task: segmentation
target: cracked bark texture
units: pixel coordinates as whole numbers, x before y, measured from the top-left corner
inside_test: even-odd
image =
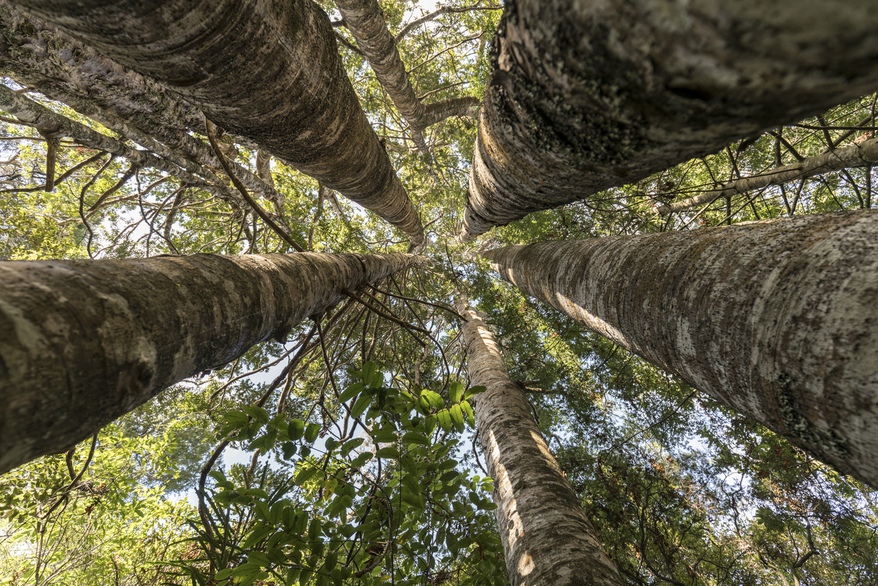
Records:
[[[530,405],[521,387],[509,379],[498,343],[478,312],[468,306],[464,297],[458,297],[457,309],[464,319],[462,333],[467,352],[467,369],[472,385],[486,386],[486,391],[475,397],[475,410],[478,439],[486,462],[488,474],[494,478],[495,515],[504,549],[508,576],[513,586],[533,586],[550,584],[558,586],[617,586],[623,583],[615,566],[603,550],[573,490],[550,451],[533,417]]]
[[[809,115],[878,88],[878,45],[873,34],[878,22],[878,0],[853,3],[840,0],[779,0],[769,3],[746,0],[680,2],[676,0],[513,0],[507,4],[493,53],[493,72],[483,103],[461,237],[466,240],[534,212],[566,204],[608,188],[630,183],[689,159],[717,151],[733,141]]]
[[[64,451],[181,379],[222,366],[261,341],[284,338],[295,324],[334,305],[345,293],[421,262],[420,257],[401,254],[379,255],[302,253],[291,255],[217,256],[213,255],[167,256],[146,259],[20,262],[0,262],[0,428],[0,474],[41,455]]]
[[[719,198],[742,194],[773,185],[780,185],[797,180],[809,178],[818,175],[850,168],[870,166],[878,163],[878,139],[873,138],[862,142],[807,158],[799,162],[777,167],[765,173],[724,183],[715,189],[708,190],[696,196],[668,204],[657,206],[656,211],[662,215],[690,209],[699,205],[710,203]]]
[[[203,111],[216,125],[255,142],[285,162],[381,216],[407,234],[415,247],[423,243],[423,227],[362,109],[338,57],[334,35],[327,15],[310,0],[220,0],[212,3],[195,0],[165,0],[161,2],[124,2],[117,0],[18,0],[14,2],[125,66],[162,83]]]
[[[878,212],[852,212],[820,215],[719,228],[506,247],[484,253],[506,280],[671,373],[743,414],[748,415],[839,470],[878,488],[878,223]]]

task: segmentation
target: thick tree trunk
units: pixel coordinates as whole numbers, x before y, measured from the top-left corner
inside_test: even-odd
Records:
[[[486,391],[476,396],[475,407],[478,440],[485,458],[488,472],[494,479],[495,514],[505,554],[508,575],[513,586],[537,585],[578,586],[620,585],[621,580],[616,567],[603,550],[571,486],[564,476],[534,420],[530,406],[521,388],[508,377],[499,346],[480,315],[459,297],[456,309],[464,318],[463,337],[467,350],[467,369],[472,384],[486,387]]]
[[[721,228],[506,247],[485,253],[503,277],[528,292],[733,408],[753,418],[842,471],[878,488],[878,221],[878,212],[858,212],[813,216]]]
[[[116,418],[142,404],[168,386],[188,377],[226,364],[260,341],[283,338],[295,324],[334,305],[348,291],[421,261],[412,255],[373,255],[304,253],[291,255],[157,257],[148,259],[82,261],[0,262],[0,455],[0,474],[41,455],[66,450]]]
[[[736,0],[726,2],[647,0],[611,2],[560,0],[515,0],[506,4],[503,23],[495,43],[494,70],[483,104],[462,236],[465,240],[534,212],[562,205],[610,187],[626,184],[691,158],[712,153],[734,141],[823,110],[848,99],[873,91],[878,85],[878,46],[873,39],[878,20],[877,0],[854,3],[840,0],[780,0],[770,3]]]
[[[310,0],[221,0],[214,2],[183,0],[135,3],[112,0],[16,0],[19,4],[126,66],[166,84],[197,107],[222,128],[252,140],[292,166],[366,207],[403,230],[417,247],[424,240],[421,222],[390,164],[389,158],[372,130],[338,58],[333,30],[325,13]]]
[[[705,191],[699,195],[665,205],[657,205],[656,212],[666,215],[712,202],[717,199],[745,193],[773,185],[780,185],[794,181],[848,168],[861,167],[878,164],[878,139],[874,138],[849,146],[829,151],[791,164],[780,166],[761,174],[724,183],[714,189]]]

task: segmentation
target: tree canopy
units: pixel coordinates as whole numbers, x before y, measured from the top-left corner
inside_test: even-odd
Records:
[[[135,259],[195,254],[240,255],[309,252],[371,255],[416,250],[428,259],[351,290],[329,308],[317,303],[285,334],[186,378],[66,452],[42,457],[0,476],[0,584],[508,584],[502,537],[494,520],[493,484],[474,432],[482,386],[471,385],[459,298],[465,294],[493,331],[509,375],[570,486],[599,544],[625,584],[872,584],[878,579],[878,494],[761,424],[644,359],[501,279],[481,253],[498,247],[555,240],[654,235],[810,215],[874,209],[876,94],[875,73],[866,64],[876,51],[850,27],[850,61],[803,50],[804,59],[783,78],[762,58],[772,50],[770,25],[723,49],[742,60],[734,75],[759,62],[763,77],[721,94],[730,73],[699,85],[680,74],[664,102],[645,102],[629,88],[607,91],[610,69],[602,70],[598,103],[582,99],[566,133],[546,114],[550,100],[537,100],[497,63],[564,72],[591,53],[606,57],[606,44],[646,33],[647,8],[629,15],[618,1],[620,32],[596,28],[567,64],[523,60],[528,20],[539,3],[515,1],[499,34],[503,6],[486,0],[453,0],[430,6],[407,0],[265,2],[280,11],[269,18],[301,36],[296,18],[316,22],[322,54],[298,57],[253,36],[260,53],[236,54],[234,47],[193,47],[209,33],[164,16],[188,37],[170,49],[160,44],[164,31],[112,26],[130,3],[119,2],[88,30],[68,31],[73,15],[52,25],[46,20],[63,2],[0,2],[0,261]],[[565,206],[536,205],[496,220],[473,210],[474,193],[519,190],[525,199],[544,192],[555,176]],[[294,136],[305,124],[295,71],[254,81],[284,59],[296,60],[315,87],[327,76],[335,85],[307,106],[318,131]],[[192,47],[230,68],[210,92],[182,77]],[[485,164],[496,136],[525,134],[523,144],[547,159]],[[617,143],[648,146],[656,157],[626,166],[607,155]],[[247,28],[230,16],[204,29],[253,31],[275,40],[276,29]],[[583,33],[557,25],[567,36],[535,36],[540,46],[566,47]],[[812,19],[815,43],[844,33]],[[804,40],[802,30],[787,30],[777,56]],[[557,153],[572,153],[577,165],[559,176]],[[810,90],[785,103],[798,77]],[[673,21],[660,49],[673,45],[678,23]],[[171,52],[181,70],[158,64]],[[624,107],[640,107],[642,116],[629,121]],[[575,175],[592,173],[584,191]],[[804,16],[774,23],[798,27]],[[691,99],[711,106],[688,112]],[[761,21],[756,8],[741,23]],[[723,128],[705,141],[711,122]],[[262,95],[271,108],[253,110]],[[760,95],[760,79],[774,90]],[[607,118],[582,115],[598,108]]]

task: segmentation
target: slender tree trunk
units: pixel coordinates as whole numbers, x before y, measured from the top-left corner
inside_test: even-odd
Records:
[[[163,159],[156,157],[150,153],[132,148],[113,138],[99,133],[84,125],[66,118],[12,90],[0,84],[0,108],[42,133],[69,137],[81,145],[123,157],[139,167],[151,167],[177,177],[195,186],[214,191],[218,191],[215,186]],[[221,197],[235,199],[227,190],[220,192]]]
[[[376,213],[407,233],[416,247],[423,242],[423,227],[361,107],[338,57],[335,38],[327,15],[310,0],[219,0],[210,3],[191,0],[134,3],[111,0],[15,0],[19,4],[124,65],[164,83],[200,109],[220,127],[250,139],[294,167]]]
[[[725,183],[714,189],[705,191],[699,195],[665,205],[658,206],[657,210],[662,216],[712,202],[718,199],[749,192],[772,185],[778,185],[848,168],[863,167],[878,163],[878,139],[874,138],[862,142],[807,158],[799,162],[777,167],[767,172]]]
[[[270,339],[283,339],[295,324],[334,305],[344,293],[420,262],[419,257],[399,254],[375,255],[302,253],[290,255],[156,257],[145,259],[82,261],[0,262],[0,417],[0,473],[39,456],[65,450],[181,379],[221,366],[243,354],[252,345]]]
[[[734,409],[753,418],[842,471],[878,488],[878,221],[878,212],[857,212],[813,216],[721,228],[506,247],[485,253],[505,279],[710,395]]]
[[[467,350],[467,368],[472,384],[486,387],[486,391],[476,396],[475,407],[478,439],[490,474],[494,479],[495,514],[505,554],[508,575],[513,586],[535,585],[576,586],[620,585],[622,581],[615,566],[602,549],[594,530],[535,422],[528,401],[520,386],[509,379],[500,349],[491,332],[479,314],[458,297],[457,310],[464,318],[463,337]]]
[[[852,3],[841,0],[779,0],[769,3],[734,0],[723,2],[680,2],[668,0],[636,0],[613,2],[558,0],[514,0],[507,3],[493,58],[493,75],[484,97],[462,236],[465,240],[534,212],[574,201],[610,187],[631,183],[680,162],[717,151],[733,141],[806,116],[874,90],[878,84],[878,46],[873,39],[878,20],[878,1]]]
[[[411,128],[414,139],[422,151],[429,152],[422,132],[428,127],[451,116],[471,114],[479,102],[477,98],[469,97],[455,98],[427,106],[416,95],[405,67],[400,57],[395,40],[388,28],[377,0],[335,0],[336,4],[348,29],[356,40],[357,44],[376,75],[377,79]]]

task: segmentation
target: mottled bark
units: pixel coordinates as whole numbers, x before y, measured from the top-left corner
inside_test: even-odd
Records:
[[[417,246],[424,240],[420,220],[390,164],[389,158],[372,130],[338,58],[334,35],[326,14],[310,0],[281,1],[235,0],[200,2],[193,0],[135,3],[112,0],[19,0],[15,2],[113,59],[168,86],[198,108],[220,127],[252,140],[282,160],[364,206],[403,230]]]
[[[132,148],[113,138],[99,133],[84,125],[60,115],[14,91],[0,84],[0,108],[13,115],[24,123],[33,127],[41,133],[61,137],[69,137],[79,144],[125,158],[139,168],[150,167],[178,177],[189,184],[213,191],[215,186],[176,166],[147,152]],[[232,197],[228,194],[223,192],[223,197]]]
[[[355,39],[361,51],[375,73],[378,80],[384,88],[396,107],[412,128],[419,131],[425,128],[424,120],[425,108],[415,93],[393,37],[390,33],[377,0],[334,0],[344,20],[344,23]]]
[[[878,212],[856,212],[813,216],[721,228],[506,247],[485,253],[503,277],[528,292],[740,412],[748,415],[838,469],[878,488],[878,236]]]
[[[533,212],[563,205],[610,187],[630,183],[691,158],[715,152],[736,140],[812,114],[878,88],[878,46],[873,39],[878,20],[877,0],[854,3],[841,0],[779,0],[769,3],[746,0],[680,2],[668,0],[633,0],[626,2],[600,2],[596,0],[515,0],[507,4],[493,55],[493,74],[484,97],[462,236],[465,240]]]
[[[829,151],[792,164],[780,166],[762,174],[727,182],[713,189],[705,191],[699,195],[665,205],[659,205],[656,209],[662,216],[712,202],[717,199],[742,194],[773,185],[779,185],[835,171],[878,164],[878,139],[873,138],[850,146]]]
[[[480,99],[470,96],[460,96],[462,97],[452,98],[439,102],[430,103],[426,107],[426,111],[424,117],[424,124],[428,127],[450,117],[459,116],[465,116],[474,117],[477,115]]]
[[[494,480],[495,515],[504,549],[508,575],[513,586],[537,585],[576,586],[618,585],[622,583],[616,567],[603,550],[573,490],[550,451],[533,417],[531,408],[521,387],[508,378],[500,348],[493,335],[479,314],[467,305],[465,299],[458,299],[457,310],[464,318],[462,335],[467,349],[467,370],[472,384],[487,387],[475,400],[477,435],[489,474]]]
[[[260,341],[283,338],[297,322],[333,306],[345,293],[418,262],[420,258],[408,255],[304,254],[284,255],[159,257],[147,259],[80,261],[0,262],[0,455],[0,473],[41,455],[64,451],[181,379],[224,365]]]
[[[190,128],[201,132],[204,126],[203,117],[198,111],[160,85],[119,65],[37,19],[29,17],[0,0],[0,70],[20,83],[68,106],[189,172],[200,176],[222,189],[225,183],[211,169],[220,169],[222,165],[207,145],[189,134]],[[250,190],[270,200],[282,199],[279,193],[241,165],[234,164],[235,173]],[[232,192],[225,188],[226,196]]]

